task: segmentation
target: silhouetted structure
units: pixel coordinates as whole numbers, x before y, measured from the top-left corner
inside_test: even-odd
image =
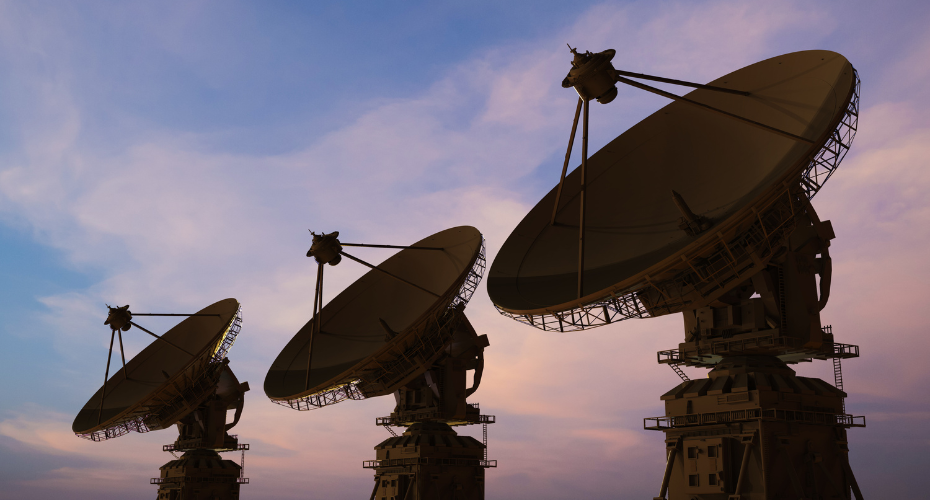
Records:
[[[645,419],[645,428],[665,431],[667,464],[658,498],[695,499],[847,498],[861,495],[849,466],[846,428],[865,425],[864,418],[845,414],[839,359],[858,356],[858,347],[835,342],[831,328],[821,326],[820,312],[827,304],[831,282],[830,242],[834,237],[832,226],[819,218],[809,202],[847,153],[857,127],[859,78],[845,57],[829,51],[797,52],[762,61],[717,79],[706,85],[616,70],[612,65],[613,49],[595,54],[574,52],[574,61],[562,87],[574,87],[580,96],[560,182],[518,225],[501,249],[489,272],[488,293],[502,314],[543,330],[573,331],[635,317],[642,318],[682,312],[686,336],[677,349],[659,352],[659,361],[671,365],[684,381],[665,395],[666,416]],[[617,94],[617,81],[675,100],[633,127],[587,158],[588,101],[610,102]],[[833,358],[839,387],[797,375],[786,363]],[[572,145],[583,110],[582,165],[566,176]],[[685,97],[672,94],[625,77],[694,87]],[[679,366],[712,367],[709,378],[690,381]]]
[[[360,399],[393,394],[397,404],[391,416],[376,419],[379,425],[407,427],[402,436],[395,435],[376,446],[376,458],[362,465],[375,470],[375,484],[370,497],[415,500],[455,498],[484,499],[484,468],[495,467],[497,461],[487,460],[485,443],[455,434],[451,426],[494,423],[494,416],[480,415],[478,407],[465,401],[479,386],[484,367],[483,350],[489,344],[487,337],[476,333],[462,311],[482,278],[485,265],[483,238],[475,228],[464,226],[444,230],[409,246],[400,246],[341,243],[338,232],[315,235],[308,256],[314,257],[318,267],[313,317],[288,343],[270,368],[265,380],[265,392],[274,402],[299,410],[316,409],[348,399]],[[372,268],[323,307],[323,265],[337,265],[343,256]],[[401,248],[399,252],[376,267],[344,251],[343,246]],[[473,387],[467,387],[466,371],[474,370]]]
[[[160,477],[151,479],[151,483],[159,485],[158,499],[185,500],[238,500],[240,485],[249,481],[243,477],[241,465],[229,460],[222,460],[217,452],[244,451],[250,447],[226,432],[239,422],[244,403],[244,393],[249,390],[248,383],[240,383],[231,370],[226,354],[241,330],[240,305],[235,299],[224,299],[194,314],[150,314],[132,313],[127,306],[111,308],[105,323],[111,327],[111,340],[104,384],[78,414],[73,424],[73,430],[78,436],[95,441],[107,440],[133,432],[146,432],[177,425],[180,434],[174,444],[163,446],[164,451],[185,453],[180,457],[162,466]],[[122,332],[134,326],[157,339],[127,363],[124,354],[122,368],[109,378],[110,361],[115,336],[119,335],[120,351],[123,355]],[[187,318],[160,337],[132,321],[133,316],[183,316]],[[233,422],[226,424],[228,409],[236,410]]]

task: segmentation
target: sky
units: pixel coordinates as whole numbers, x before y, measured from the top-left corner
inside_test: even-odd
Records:
[[[101,383],[108,345],[105,304],[129,304],[137,311],[193,311],[230,296],[242,302],[245,325],[228,358],[239,379],[252,384],[236,434],[248,444],[242,498],[359,498],[370,493],[373,473],[360,465],[389,434],[373,423],[393,409],[392,397],[349,402],[300,413],[268,402],[261,389],[265,373],[279,351],[311,315],[316,266],[305,256],[311,231],[338,231],[347,240],[404,245],[453,225],[474,225],[485,235],[489,264],[514,226],[557,181],[577,97],[560,86],[571,60],[566,43],[591,51],[617,49],[616,68],[702,82],[768,57],[805,49],[830,49],[846,55],[862,77],[860,129],[848,157],[813,202],[820,216],[833,222],[833,291],[822,317],[841,342],[860,345],[861,357],[843,362],[848,413],[866,416],[868,427],[849,431],[852,465],[866,498],[921,498],[930,487],[930,379],[928,321],[930,222],[930,40],[930,3],[895,1],[395,2],[0,2],[0,381],[0,499],[88,499],[155,498],[149,480],[171,456],[160,449],[177,436],[169,429],[94,443],[73,436],[71,420]],[[537,331],[497,314],[482,285],[465,311],[478,332],[490,338],[482,387],[470,400],[498,419],[489,429],[488,497],[509,499],[650,498],[658,493],[664,461],[663,435],[643,429],[642,418],[664,414],[659,396],[680,381],[671,369],[656,363],[655,351],[676,347],[683,335],[680,315],[630,321],[570,334]],[[592,152],[665,104],[664,98],[622,87],[614,103],[591,108]],[[348,262],[327,272],[324,301],[362,275],[365,269]],[[833,380],[830,362],[795,365],[798,374]],[[134,329],[125,335],[129,357],[149,343]],[[377,262],[390,254],[368,249],[360,257]],[[151,330],[166,330],[171,324],[151,320]],[[481,436],[476,426],[460,433]]]

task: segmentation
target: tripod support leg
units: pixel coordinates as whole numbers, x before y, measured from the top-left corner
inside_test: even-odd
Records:
[[[583,297],[584,273],[584,258],[585,236],[586,177],[587,155],[588,135],[589,113],[589,102],[584,99],[583,107],[582,157],[581,170],[580,209],[579,239],[578,270],[578,298]]]
[[[106,389],[109,373],[110,361],[111,361],[113,345],[116,332],[116,330],[111,330],[111,337],[110,346],[108,352],[108,358],[106,366],[104,383],[102,390],[102,394],[98,411],[98,417],[97,422],[98,426],[101,423],[103,406],[106,394]]]
[[[567,173],[567,169],[570,159],[571,153],[579,119],[583,104],[583,99],[579,97],[575,113],[571,132],[559,184],[557,189],[556,194],[551,221],[551,224],[554,225],[556,220],[560,199],[565,178]]]
[[[309,389],[309,383],[313,349],[313,345],[315,333],[321,328],[322,290],[323,280],[324,264],[320,263],[318,265],[314,299],[313,313],[309,343],[308,356],[305,384],[305,390]]]
[[[124,379],[128,380],[128,376],[126,370],[126,363],[125,359],[124,348],[120,329],[115,332],[117,332],[120,348],[123,367],[123,371]]]

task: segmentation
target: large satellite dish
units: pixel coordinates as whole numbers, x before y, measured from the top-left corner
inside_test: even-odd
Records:
[[[574,87],[579,97],[560,183],[531,210],[503,245],[489,272],[488,293],[501,313],[543,330],[569,331],[598,326],[627,318],[682,313],[685,339],[677,348],[657,352],[658,362],[669,364],[684,381],[661,397],[666,415],[644,419],[644,428],[665,432],[666,466],[657,500],[796,498],[863,498],[849,464],[846,428],[865,426],[864,418],[846,414],[840,360],[858,356],[858,346],[836,343],[831,326],[822,326],[820,314],[828,302],[832,272],[829,248],[835,234],[829,221],[821,220],[809,202],[843,159],[856,133],[859,107],[859,76],[842,55],[827,51],[804,51],[766,59],[703,85],[613,69],[613,49],[595,54],[572,51],[576,57],[562,87]],[[589,101],[611,102],[620,82],[676,100],[617,137],[589,159],[587,153]],[[797,375],[788,364],[832,358],[836,385]],[[572,145],[583,110],[582,165],[566,176]],[[698,89],[681,97],[626,77],[688,86]],[[707,377],[691,381],[680,365],[713,368]]]
[[[103,386],[91,397],[75,418],[72,428],[77,436],[96,441],[112,439],[130,433],[164,429],[177,424],[180,434],[174,444],[164,446],[164,451],[182,451],[185,455],[161,467],[161,477],[152,479],[152,484],[159,484],[159,498],[186,498],[194,489],[221,498],[238,498],[239,485],[249,481],[242,476],[242,466],[219,458],[218,451],[246,451],[249,445],[239,443],[237,437],[226,432],[239,422],[248,383],[240,383],[230,368],[226,355],[241,330],[240,303],[230,298],[215,303],[193,314],[155,314],[130,312],[129,306],[111,307],[105,323],[111,327],[111,339]],[[127,362],[123,348],[122,334],[134,327],[156,338],[152,343]],[[187,318],[162,335],[157,335],[132,320],[139,316],[179,316]],[[118,336],[122,366],[109,376],[114,340]],[[233,422],[226,424],[227,410],[236,410]]]
[[[462,312],[481,279],[485,266],[483,235],[473,227],[463,226],[444,230],[408,246],[341,243],[337,233],[315,235],[309,254],[318,264],[313,316],[286,345],[269,370],[265,380],[265,392],[274,402],[300,410],[310,410],[342,401],[394,394],[396,405],[392,415],[375,420],[394,436],[376,446],[376,460],[365,461],[364,466],[375,470],[375,483],[371,498],[463,498],[468,500],[484,498],[484,468],[495,467],[497,461],[487,460],[487,446],[473,438],[456,434],[450,426],[494,423],[494,416],[481,415],[477,404],[465,403],[480,383],[484,366],[483,349],[488,345],[487,336],[477,334]],[[345,257],[372,268],[324,306],[322,296],[324,264],[337,265]],[[399,252],[376,266],[345,252],[344,247],[401,248]],[[409,446],[400,444],[422,440],[437,446]],[[474,370],[472,387],[466,387],[468,370]],[[403,436],[397,436],[391,427],[406,427]]]
[[[741,281],[737,278],[766,263],[776,242],[790,232],[794,207],[789,202],[788,189],[800,185],[810,199],[842,160],[854,134],[858,108],[858,77],[845,57],[830,51],[807,51],[783,55],[753,64],[703,85],[653,77],[649,79],[700,87],[681,98],[620,76],[648,76],[614,70],[609,61],[614,51],[595,54],[577,54],[575,66],[563,85],[573,84],[582,96],[595,79],[588,70],[677,99],[634,126],[587,159],[585,139],[582,162],[527,214],[503,245],[491,267],[488,279],[488,294],[501,313],[538,328],[568,331],[603,325],[620,319],[668,314],[714,300]],[[608,85],[583,97],[613,97]]]

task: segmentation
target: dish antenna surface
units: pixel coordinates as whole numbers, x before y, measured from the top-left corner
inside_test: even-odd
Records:
[[[800,189],[808,199],[816,193],[844,157],[855,131],[849,105],[857,96],[858,80],[851,65],[839,53],[810,51],[775,57],[733,72],[699,88],[652,114],[587,159],[585,143],[582,148],[582,165],[563,178],[524,218],[503,245],[489,272],[488,294],[502,313],[541,329],[575,330],[598,326],[622,319],[673,313],[720,296],[739,282],[738,276],[757,264],[752,257],[770,259],[769,245],[784,237],[792,222],[787,192]],[[648,87],[618,75],[631,73],[614,70],[606,59],[613,51],[592,55],[577,54],[570,78],[584,83],[586,64],[576,62],[580,57],[621,81]],[[746,240],[746,228],[763,220],[765,232]],[[579,95],[592,96],[588,87],[579,86]],[[579,97],[579,110],[589,102]]]
[[[676,349],[659,352],[659,362],[670,364],[685,381],[664,396],[667,416],[646,419],[646,428],[666,432],[667,464],[659,498],[691,499],[698,495],[728,495],[730,499],[768,498],[774,496],[815,497],[827,491],[846,499],[850,489],[861,498],[847,458],[846,427],[864,426],[864,418],[845,414],[839,359],[858,356],[858,347],[834,342],[832,328],[820,324],[820,312],[828,301],[831,279],[830,241],[835,237],[829,221],[820,221],[810,202],[843,159],[856,133],[859,107],[859,77],[845,57],[830,51],[803,51],[760,61],[704,85],[618,70],[612,66],[613,49],[595,54],[573,50],[574,60],[562,87],[574,87],[579,97],[560,182],[524,218],[503,245],[490,269],[488,295],[502,314],[542,330],[573,331],[629,319],[683,312],[686,340]],[[675,100],[587,157],[589,101],[608,103],[617,95],[616,82],[625,84]],[[796,375],[785,363],[833,358],[838,387]],[[566,173],[580,115],[583,119],[581,166]],[[642,79],[696,88],[682,97],[630,79]],[[713,367],[708,378],[691,382],[679,366]],[[802,463],[814,464],[805,482],[798,480]]]
[[[246,451],[250,446],[238,443],[238,438],[226,432],[239,422],[244,402],[244,392],[249,391],[248,382],[240,383],[230,368],[226,354],[239,334],[241,327],[240,304],[234,299],[224,299],[193,314],[132,313],[128,306],[110,307],[105,324],[111,327],[111,339],[103,386],[92,396],[75,418],[72,428],[75,435],[94,441],[103,441],[130,433],[163,429],[178,424],[179,436],[175,443],[163,447],[164,451],[182,451],[183,456],[164,465],[159,478],[152,479],[150,483],[159,485],[159,498],[238,498],[239,485],[249,481],[243,477],[241,464],[219,458],[219,451]],[[124,354],[122,334],[133,327],[150,335],[156,340],[127,362]],[[179,316],[187,318],[163,335],[157,335],[132,320],[140,316]],[[110,362],[116,337],[119,341],[122,365],[110,378]],[[226,410],[236,410],[233,422],[226,424]]]
[[[444,230],[408,246],[341,243],[337,233],[315,234],[308,257],[314,257],[318,267],[313,316],[286,345],[269,370],[265,380],[265,392],[272,401],[299,410],[316,409],[348,399],[360,399],[393,394],[397,403],[393,414],[376,420],[395,436],[376,446],[376,460],[364,462],[364,467],[376,470],[372,498],[430,499],[458,495],[468,499],[484,497],[484,468],[496,466],[496,461],[487,460],[486,445],[468,436],[457,436],[450,426],[494,423],[494,416],[481,415],[477,404],[467,404],[465,399],[477,389],[483,370],[483,349],[488,345],[487,336],[475,333],[463,311],[483,275],[485,265],[483,237],[476,228],[464,226]],[[323,306],[323,265],[337,265],[345,256],[372,269]],[[344,247],[397,248],[401,251],[376,266],[345,252]],[[466,371],[475,370],[473,387],[466,388]],[[391,426],[408,427],[402,436],[395,435]],[[432,443],[428,446],[416,446],[413,442]]]

